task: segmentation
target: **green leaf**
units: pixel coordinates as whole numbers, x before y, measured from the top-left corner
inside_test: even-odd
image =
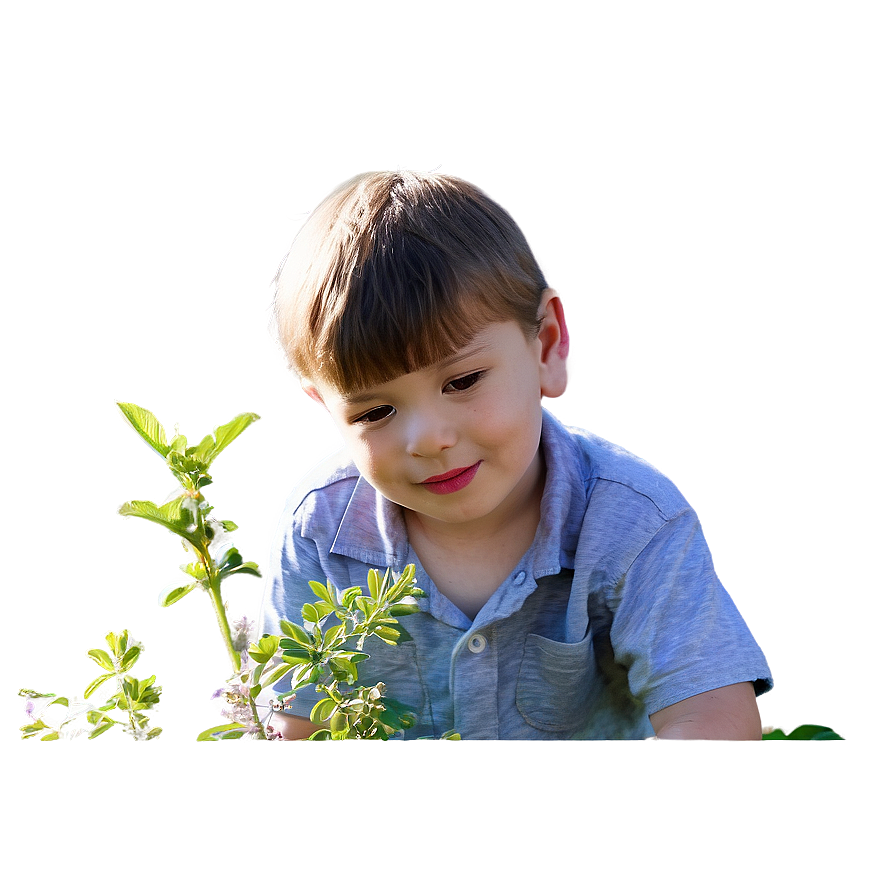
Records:
[[[114,673],[109,673],[98,676],[94,681],[89,684],[84,693],[84,699],[88,699],[99,687],[111,678],[114,677]]]
[[[302,615],[305,620],[314,624],[318,623],[329,614],[329,610],[322,610],[321,605],[321,601],[317,603],[307,603],[302,606]]]
[[[206,435],[197,446],[187,449],[187,453],[208,465],[252,423],[259,419],[258,415],[251,413],[245,413],[236,416],[233,420],[216,428],[214,434]]]
[[[187,444],[186,436],[179,434],[170,442],[170,452],[176,452],[183,455]]]
[[[203,437],[199,444],[191,447],[187,449],[187,455],[206,466],[210,464],[215,444],[214,436],[210,434]]]
[[[237,566],[226,570],[221,573],[220,578],[222,580],[234,574],[250,574],[257,577],[262,577],[257,563],[251,561],[247,561]]]
[[[281,620],[280,625],[281,631],[288,637],[308,646],[312,646],[312,641],[305,629],[287,620]]]
[[[121,659],[121,671],[127,671],[132,667],[139,657],[141,652],[141,649],[139,645],[132,645],[127,651]]]
[[[328,660],[328,664],[336,680],[340,681],[344,681],[349,684],[353,684],[357,681],[358,673],[356,664],[350,660],[340,657],[332,657]]]
[[[763,734],[762,740],[844,740],[841,736],[837,734],[829,727],[816,725],[802,725],[794,729],[788,736],[782,729],[775,729],[770,732]]]
[[[340,645],[345,641],[345,631],[343,626],[337,625],[333,625],[325,632],[322,645],[324,649],[330,649]]]
[[[110,672],[114,672],[115,667],[111,658],[107,652],[101,649],[92,649],[87,652],[92,659],[103,668]]]
[[[118,406],[128,421],[141,437],[149,444],[151,448],[166,459],[170,450],[164,430],[155,416],[149,411],[134,404],[118,402]]]
[[[177,587],[169,591],[163,591],[159,597],[159,604],[163,607],[168,607],[175,603],[193,590],[199,583],[196,582],[192,584]]]
[[[119,690],[116,694],[111,697],[108,701],[99,708],[103,713],[108,710],[116,708],[121,697],[121,691]]]
[[[134,501],[123,504],[119,509],[120,514],[126,516],[135,516],[164,526],[181,537],[195,543],[198,538],[195,519],[192,514],[184,506],[186,496],[182,495],[160,507],[149,501]]]
[[[309,585],[314,594],[321,600],[329,603],[329,592],[325,584],[315,581],[309,581]]]
[[[272,672],[260,682],[263,689],[269,687],[278,681],[294,668],[293,666],[287,663],[277,665]]]
[[[403,727],[401,718],[398,713],[388,706],[379,714],[379,721],[383,724],[388,726],[394,731],[401,729]]]
[[[34,722],[20,728],[22,735],[22,739],[27,739],[33,737],[41,731],[46,730],[49,726],[39,720],[35,720]]]
[[[337,708],[338,704],[332,698],[326,697],[316,703],[312,709],[309,717],[311,721],[317,724],[322,724],[327,721]]]
[[[258,663],[263,664],[269,661],[274,655],[279,647],[279,639],[275,636],[266,634],[261,637],[257,644],[250,644],[248,651],[249,656]]]
[[[239,565],[243,562],[242,557],[237,548],[233,546],[229,546],[219,552],[215,560],[217,567],[222,571]]]
[[[93,739],[104,733],[116,725],[114,721],[110,720],[102,724],[97,727],[89,734],[88,739]]]
[[[40,738],[41,741],[51,741],[58,740],[60,736],[59,732],[54,731]]]
[[[190,563],[181,565],[180,569],[193,578],[201,582],[207,580],[207,570],[205,564],[201,561],[196,561]]]
[[[244,726],[237,723],[231,723],[226,725],[217,726],[207,729],[199,734],[196,741],[214,741],[221,740],[225,735],[239,732],[238,737],[247,730]]]
[[[392,627],[384,625],[380,625],[374,629],[373,634],[388,644],[394,646],[398,644],[403,630],[397,627]]]
[[[411,615],[420,612],[420,606],[415,602],[403,602],[393,604],[389,609],[390,615],[397,617]]]

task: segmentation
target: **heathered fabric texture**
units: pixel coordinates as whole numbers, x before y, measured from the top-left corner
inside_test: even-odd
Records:
[[[758,695],[773,687],[766,659],[717,576],[697,516],[671,482],[645,462],[593,434],[565,427],[545,410],[542,437],[547,474],[539,527],[532,547],[472,621],[436,589],[408,542],[401,509],[377,493],[345,456],[338,455],[319,467],[290,497],[275,546],[263,609],[263,631],[278,634],[281,617],[302,623],[301,604],[314,599],[308,580],[331,581],[340,589],[365,584],[369,567],[401,569],[415,562],[423,612],[400,619],[413,640],[392,648],[371,637],[364,645],[371,658],[361,666],[363,683],[386,682],[387,694],[414,707],[420,720],[406,737],[437,736],[453,728],[465,739],[639,739],[654,735],[647,715],[688,697],[737,682],[752,681]],[[320,696],[312,687],[300,692],[288,709],[306,717]],[[288,675],[275,686],[281,692],[289,688]]]

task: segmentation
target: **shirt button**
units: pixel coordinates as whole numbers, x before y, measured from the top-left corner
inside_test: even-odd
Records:
[[[468,648],[472,653],[477,654],[481,653],[487,646],[487,640],[482,634],[476,633],[468,640]]]
[[[521,585],[525,581],[526,575],[525,571],[520,570],[514,578],[514,583],[517,585]]]

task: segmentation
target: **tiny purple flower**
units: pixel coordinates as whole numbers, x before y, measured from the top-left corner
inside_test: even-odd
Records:
[[[249,646],[249,640],[255,627],[255,623],[244,613],[239,619],[233,619],[233,649],[242,654],[246,651]]]
[[[255,627],[255,622],[248,617],[244,612],[243,615],[238,619],[233,619],[233,633],[236,635],[251,635],[252,631]]]

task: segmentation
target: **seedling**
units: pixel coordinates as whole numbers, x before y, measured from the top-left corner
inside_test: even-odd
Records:
[[[85,701],[111,681],[117,682],[117,689],[104,704],[98,707],[51,693],[43,693],[27,689],[19,690],[19,696],[26,698],[26,711],[31,721],[21,728],[23,740],[37,736],[44,742],[78,736],[86,732],[90,740],[119,725],[135,740],[149,740],[158,736],[162,729],[158,727],[149,728],[149,718],[144,712],[158,705],[162,689],[155,685],[156,676],[140,680],[128,674],[139,658],[144,646],[130,638],[127,630],[117,634],[110,632],[105,636],[108,649],[98,648],[90,650],[88,654],[104,671],[89,684],[83,695]],[[124,720],[118,717],[123,712]]]

